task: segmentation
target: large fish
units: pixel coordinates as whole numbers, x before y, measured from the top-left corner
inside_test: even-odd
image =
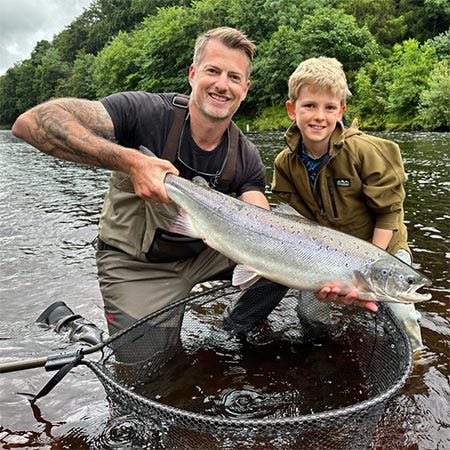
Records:
[[[169,197],[180,209],[181,214],[175,221],[171,230],[189,236],[203,239],[206,244],[239,264],[233,275],[233,285],[244,285],[249,281],[248,272],[287,286],[303,290],[318,291],[326,285],[339,285],[344,293],[357,289],[359,299],[400,303],[413,303],[430,299],[432,295],[415,292],[422,287],[431,285],[431,281],[408,265],[385,251],[366,241],[333,229],[325,227],[298,216],[270,211],[244,202],[209,188],[205,182],[191,181],[167,173],[165,180],[165,186]]]

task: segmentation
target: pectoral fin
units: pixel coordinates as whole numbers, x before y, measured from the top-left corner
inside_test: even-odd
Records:
[[[253,285],[261,277],[251,269],[245,266],[241,265],[237,265],[233,271],[232,282],[233,286],[238,286],[242,290],[246,289]]]
[[[169,231],[193,238],[202,238],[195,230],[193,225],[188,214],[184,210],[180,210],[180,212],[175,218],[173,222],[171,223]]]
[[[365,276],[359,271],[355,270],[353,273],[353,283],[356,288],[361,291],[370,291],[370,288]]]

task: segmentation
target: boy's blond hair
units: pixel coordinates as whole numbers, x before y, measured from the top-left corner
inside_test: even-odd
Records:
[[[289,78],[288,89],[289,100],[294,103],[297,99],[299,95],[301,87],[305,85],[319,91],[328,91],[341,97],[341,103],[346,104],[347,97],[352,95],[348,87],[346,78],[342,65],[336,58],[320,57],[307,59],[301,63]]]
[[[237,49],[245,52],[248,62],[247,78],[250,76],[254,54],[255,53],[256,45],[251,41],[248,38],[243,32],[233,28],[224,26],[209,30],[205,33],[197,38],[194,50],[193,63],[197,67],[203,56],[204,51],[207,44],[210,40],[217,40],[227,47],[233,49]]]

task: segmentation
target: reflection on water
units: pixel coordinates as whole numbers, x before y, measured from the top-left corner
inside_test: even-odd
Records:
[[[8,361],[57,353],[68,346],[66,338],[33,325],[34,320],[51,302],[63,300],[74,310],[104,328],[100,296],[97,285],[94,253],[90,243],[96,234],[96,226],[109,175],[105,171],[78,166],[48,157],[12,137],[10,132],[0,132],[0,161],[4,172],[0,182],[0,360]],[[415,266],[433,281],[431,301],[416,306],[423,316],[421,321],[426,349],[416,362],[413,373],[402,392],[388,407],[378,432],[376,448],[447,448],[450,441],[449,382],[450,315],[449,310],[449,193],[450,183],[448,172],[450,133],[379,133],[384,137],[395,140],[401,147],[408,176],[405,211]],[[37,392],[50,377],[42,368],[0,375],[0,442],[4,448],[105,448],[124,445],[134,430],[140,430],[139,419],[129,416],[108,420],[111,414],[101,385],[89,371],[80,367],[69,374],[59,386],[33,408],[26,399],[15,392]],[[216,370],[230,377],[222,385],[204,382],[206,386],[217,390],[204,393],[210,408],[220,414],[254,414],[254,406],[259,405],[269,411],[272,406],[264,391],[264,379],[238,390],[226,385],[237,375],[232,369],[238,367],[231,355],[215,355],[204,349],[197,356],[210,372]],[[271,179],[273,158],[283,145],[282,133],[249,134],[260,147]],[[294,349],[280,346],[276,350],[284,359]],[[198,385],[191,380],[187,390],[193,398]],[[311,378],[311,392],[325,388],[323,383],[314,384]],[[296,395],[301,389],[296,385],[289,387]],[[187,368],[200,362],[184,361]],[[267,371],[275,370],[273,363],[267,363]],[[159,395],[173,395],[165,389]]]

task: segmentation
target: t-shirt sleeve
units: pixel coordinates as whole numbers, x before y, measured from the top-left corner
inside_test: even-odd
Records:
[[[160,156],[166,139],[165,133],[169,126],[170,120],[169,110],[167,107],[167,101],[163,96],[140,91],[134,92],[125,92],[113,94],[100,100],[111,117],[114,126],[115,138],[119,144],[132,148],[137,148],[141,145],[144,145],[151,149],[157,156]]]

